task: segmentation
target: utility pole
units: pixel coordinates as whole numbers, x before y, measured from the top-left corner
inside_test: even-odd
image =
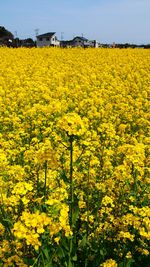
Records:
[[[15,44],[17,48],[19,43],[18,44],[19,39],[18,41],[18,35],[17,31],[14,32],[15,36],[15,42],[17,44]]]
[[[35,36],[37,37],[39,33],[39,29],[37,27],[35,30]]]
[[[61,41],[63,41],[64,37],[64,32],[61,32]]]
[[[35,35],[36,39],[39,34],[39,29],[37,27],[35,30]],[[37,38],[35,41],[35,46],[37,46]]]

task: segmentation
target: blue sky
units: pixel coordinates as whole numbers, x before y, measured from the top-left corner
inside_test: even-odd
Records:
[[[9,30],[15,35],[17,34],[19,38],[26,38],[30,37],[35,39],[35,29],[39,29],[39,34],[55,31],[59,40],[62,36],[64,40],[71,39],[77,35],[83,35],[89,39],[95,39],[102,43],[110,43],[114,42],[119,43],[131,42],[129,43],[145,44],[150,43],[150,0],[0,0],[0,25],[3,26]]]

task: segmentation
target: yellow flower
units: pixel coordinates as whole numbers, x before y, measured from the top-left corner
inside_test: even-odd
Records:
[[[40,233],[44,233],[44,231],[45,231],[43,227],[37,227],[37,233],[42,234]]]
[[[61,237],[55,237],[54,240],[57,244],[59,244],[60,238]]]
[[[79,250],[83,254],[84,247],[82,239],[85,235],[89,243],[89,248],[97,247],[97,244],[102,243],[107,254],[101,266],[117,266],[117,262],[111,259],[105,243],[111,242],[119,249],[114,251],[118,263],[125,261],[132,256],[128,250],[128,243],[134,241],[140,259],[148,255],[146,244],[150,237],[149,206],[149,167],[150,157],[149,119],[150,57],[150,51],[146,49],[72,49],[34,48],[29,51],[25,48],[17,49],[10,49],[0,47],[0,69],[2,73],[0,77],[0,204],[2,208],[0,229],[2,254],[2,266],[24,266],[23,259],[26,254],[26,261],[30,257],[31,262],[35,262],[40,246],[54,246],[60,243],[64,238],[70,242],[71,237],[78,232]],[[72,183],[74,200],[72,210],[73,220],[77,220],[75,225],[71,226],[71,188],[70,183]],[[95,254],[91,257],[89,252],[94,267]],[[57,255],[53,259],[57,265]]]
[[[86,130],[86,121],[80,117],[77,113],[68,113],[68,114],[64,116],[60,121],[59,119],[58,125],[61,130],[65,130],[68,135],[70,136],[74,135],[75,136],[80,136],[84,134]]]
[[[105,261],[101,266],[104,267],[117,267],[118,266],[115,260],[111,259],[109,259]]]
[[[126,254],[126,258],[132,258],[132,255],[130,251]]]
[[[102,200],[102,205],[104,206],[106,206],[111,205],[109,206],[114,207],[113,200],[112,198],[106,195]]]
[[[2,236],[4,234],[5,230],[5,228],[2,224],[1,222],[0,224],[0,236]]]
[[[134,235],[129,233],[130,232],[126,232],[120,231],[119,236],[119,238],[128,239],[133,242],[134,240],[135,235],[134,237]]]

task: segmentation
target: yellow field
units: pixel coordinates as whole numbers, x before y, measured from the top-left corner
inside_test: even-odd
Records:
[[[132,49],[121,50],[117,49],[68,49],[50,48],[16,49],[0,48],[0,55],[0,195],[1,208],[0,215],[0,235],[1,241],[0,266],[67,267],[116,267],[147,266],[149,259],[148,244],[150,237],[149,185],[150,181],[149,168],[150,159],[149,154],[150,149],[149,142],[150,118],[148,97],[150,90],[150,50]]]

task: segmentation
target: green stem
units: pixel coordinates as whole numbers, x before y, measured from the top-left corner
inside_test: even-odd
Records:
[[[90,155],[88,163],[88,167],[87,182],[87,202],[86,200],[87,208],[87,219],[86,234],[86,252],[85,267],[89,266],[88,265],[88,250],[87,245],[89,230],[89,189],[90,173],[90,163],[91,157]]]
[[[73,209],[74,197],[74,193],[73,178],[73,136],[70,136],[69,140],[70,142],[70,178],[69,176],[70,180],[70,223],[71,229],[73,232]],[[71,266],[71,257],[73,244],[73,240],[71,236],[69,247],[69,266]]]
[[[87,236],[88,238],[89,226],[89,188],[90,174],[90,162],[91,156],[89,157],[88,168],[87,183]]]
[[[46,198],[46,194],[47,180],[47,168],[48,166],[47,161],[45,161],[44,166],[45,167],[44,172],[44,198]]]
[[[37,258],[36,258],[32,266],[33,267],[38,265],[35,264],[37,264],[39,259],[41,255],[41,254],[40,252]]]
[[[70,136],[70,198],[71,202],[70,206],[71,204],[70,211],[70,215],[71,229],[73,225],[73,210],[74,196],[74,192],[73,177],[73,136]]]

